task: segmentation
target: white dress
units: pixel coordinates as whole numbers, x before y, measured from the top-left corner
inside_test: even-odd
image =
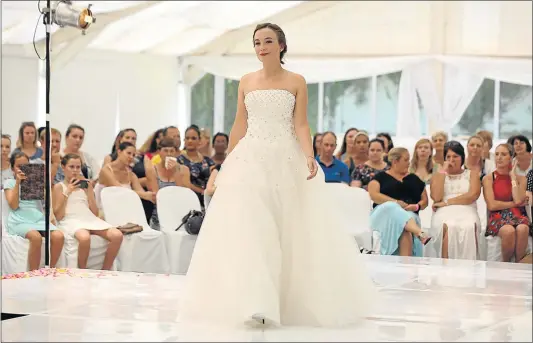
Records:
[[[443,225],[446,224],[448,231],[448,258],[453,259],[460,259],[477,260],[477,254],[476,229],[479,233],[481,227],[480,220],[477,209],[477,200],[469,205],[451,205],[440,208],[432,214],[431,233],[439,233],[435,237],[434,245],[436,248],[438,257],[442,256],[443,230]],[[445,179],[443,200],[448,200],[466,193],[469,191],[470,183],[470,170],[466,170],[461,174],[452,176],[447,175]]]
[[[58,228],[69,235],[73,236],[79,229],[96,230],[104,230],[112,228],[113,226],[94,215],[90,209],[88,204],[88,200],[85,191],[81,189],[78,189],[71,193],[67,200],[65,211],[65,216],[58,223]],[[62,181],[61,185],[64,192],[67,186]]]
[[[186,285],[179,309],[180,322],[206,322],[232,326],[242,326],[253,321],[250,317],[259,315],[272,325],[339,326],[355,323],[368,314],[377,299],[377,290],[367,271],[354,238],[343,227],[343,214],[333,198],[326,197],[328,191],[323,172],[319,167],[317,177],[309,181],[305,178],[309,175],[306,158],[295,135],[293,120],[295,96],[286,90],[253,90],[245,95],[248,127],[246,134],[226,159],[216,179],[217,189],[212,199],[197,241],[186,279]]]

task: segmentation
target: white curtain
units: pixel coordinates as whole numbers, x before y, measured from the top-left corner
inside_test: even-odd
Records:
[[[428,56],[400,56],[400,57],[366,58],[287,58],[284,67],[291,71],[303,75],[308,83],[329,82],[342,81],[370,77],[374,75],[381,75],[396,72],[402,70],[411,65],[414,65],[430,59]],[[234,80],[239,80],[243,75],[261,69],[261,63],[257,60],[256,56],[236,57],[212,56],[185,57],[182,63],[185,65],[193,65],[208,73]],[[187,78],[185,81],[190,84]]]
[[[443,93],[442,112],[440,118],[436,117],[440,130],[447,132],[456,124],[458,123],[477,92],[483,81],[484,77],[476,74],[465,72],[450,65],[444,65],[444,72]]]

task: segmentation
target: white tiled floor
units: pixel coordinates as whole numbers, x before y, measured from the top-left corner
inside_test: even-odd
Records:
[[[462,261],[366,255],[373,277],[385,299],[372,317],[354,328],[340,330],[288,327],[278,329],[230,331],[221,328],[181,326],[176,320],[178,299],[185,276],[111,272],[103,274],[95,271],[75,271],[73,276],[46,277],[8,280],[2,280],[2,312],[15,313],[29,313],[29,316],[2,321],[2,341],[162,341],[166,342],[223,341],[273,342],[278,341],[461,341],[532,341],[532,265],[489,263],[481,261]]]

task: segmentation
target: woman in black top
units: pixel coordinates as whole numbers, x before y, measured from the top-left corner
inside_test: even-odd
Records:
[[[428,205],[428,198],[425,188],[425,183],[415,175],[408,172],[410,157],[406,148],[393,148],[389,153],[388,158],[392,167],[387,171],[377,174],[368,186],[368,192],[375,205],[370,218],[372,230],[380,232],[381,250],[381,255],[422,256],[422,244],[427,244],[430,239],[420,228],[419,210],[423,210]]]

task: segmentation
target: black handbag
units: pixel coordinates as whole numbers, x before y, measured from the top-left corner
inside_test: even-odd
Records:
[[[203,222],[204,216],[204,212],[200,211],[192,210],[182,218],[182,222],[175,231],[178,231],[184,225],[187,233],[191,235],[198,235]]]

